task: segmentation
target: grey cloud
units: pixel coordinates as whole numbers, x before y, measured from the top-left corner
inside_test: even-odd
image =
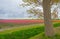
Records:
[[[26,10],[26,9],[19,6],[18,7],[19,1],[20,0],[0,0],[0,19],[5,18],[23,18],[27,17]]]

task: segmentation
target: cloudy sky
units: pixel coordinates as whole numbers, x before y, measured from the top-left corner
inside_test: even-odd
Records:
[[[0,19],[4,19],[17,18],[27,18],[28,16],[26,12],[26,8],[20,7],[19,4],[23,2],[20,0],[0,0]]]
[[[25,8],[19,6],[20,2],[21,3],[23,2],[20,0],[0,0],[0,19],[10,19],[14,18],[12,19],[20,18],[18,19],[24,18],[28,18],[28,15],[26,11],[27,10],[26,6]],[[58,14],[59,16],[60,18],[60,13]],[[60,12],[60,8],[58,11]],[[60,4],[59,3],[59,5],[60,5]],[[41,8],[41,7],[40,6],[40,8]]]

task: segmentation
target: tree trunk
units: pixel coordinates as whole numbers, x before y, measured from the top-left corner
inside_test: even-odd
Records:
[[[44,18],[45,30],[45,35],[47,36],[51,36],[49,37],[54,36],[54,32],[53,25],[51,19],[51,5],[50,4],[51,0],[43,0],[43,8]]]

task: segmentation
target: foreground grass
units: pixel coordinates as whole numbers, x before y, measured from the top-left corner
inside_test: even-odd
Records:
[[[7,30],[0,32],[0,39],[29,39],[29,38],[34,36],[40,33],[40,34],[44,32],[44,25],[33,25],[33,26],[32,28],[32,24],[29,28],[29,26],[19,27],[21,28],[16,28],[9,30]],[[54,23],[54,27],[56,27],[60,26],[60,23]]]
[[[54,36],[53,37],[48,37],[44,35],[44,32],[40,33],[40,34],[38,34],[28,39],[60,39],[60,32],[58,32],[59,31],[59,28],[58,27],[60,26],[60,23],[56,23],[54,24],[54,27],[57,27],[57,28],[55,28],[55,33],[58,33]],[[56,29],[58,30],[57,32]],[[58,28],[58,29],[57,28]]]
[[[28,39],[60,39],[60,34],[56,34],[56,35],[52,37],[48,37],[43,34],[45,33],[41,33],[37,35],[35,35],[35,36]]]
[[[7,33],[9,34],[5,33],[7,34],[0,34],[0,39],[27,39],[38,34],[43,32],[44,31],[44,27],[39,27],[35,28],[31,28],[26,30],[15,31],[11,33]]]
[[[0,31],[0,35],[1,34],[11,33],[17,31],[21,31],[31,29],[35,28],[34,29],[45,25],[43,24],[33,24],[31,25],[27,25],[16,27],[8,28]]]

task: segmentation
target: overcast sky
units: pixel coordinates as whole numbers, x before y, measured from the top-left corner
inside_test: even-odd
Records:
[[[13,18],[27,18],[28,16],[26,12],[26,8],[20,7],[19,4],[23,2],[20,0],[0,0],[0,19],[4,19]]]
[[[19,18],[28,18],[28,15],[26,11],[27,8],[26,7],[24,8],[19,6],[20,2],[21,3],[23,2],[20,0],[0,0],[0,19],[6,19]],[[60,12],[60,8],[58,11]],[[60,14],[60,13],[58,14],[59,16]],[[40,8],[41,8],[41,7],[40,6]]]

